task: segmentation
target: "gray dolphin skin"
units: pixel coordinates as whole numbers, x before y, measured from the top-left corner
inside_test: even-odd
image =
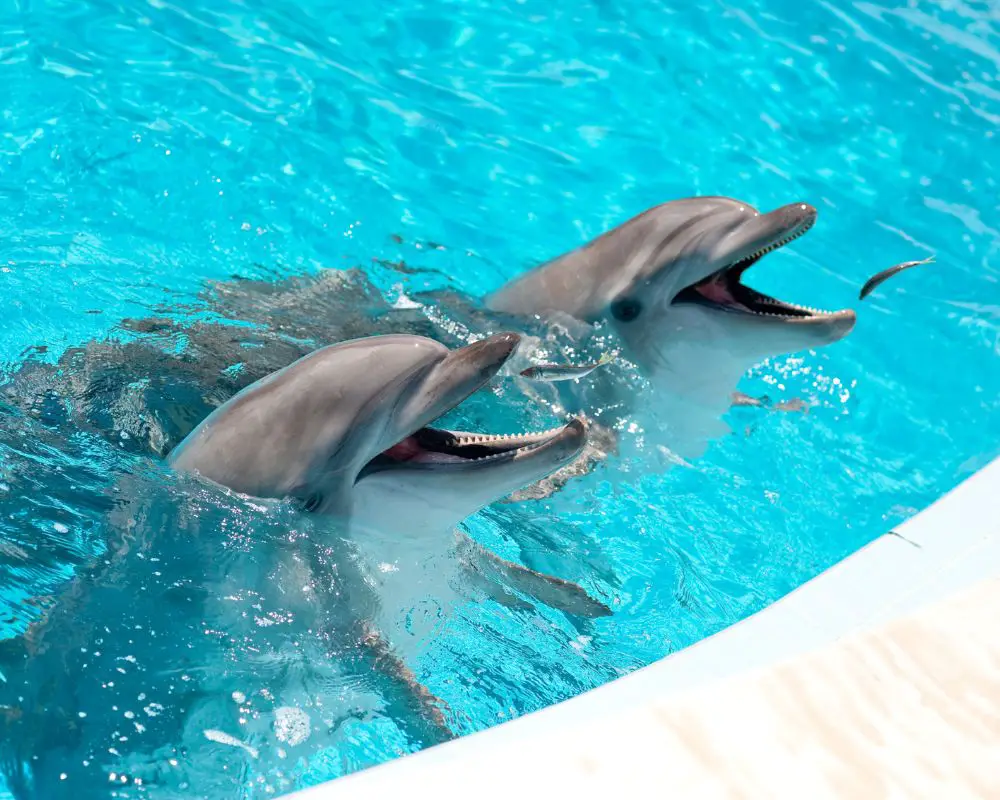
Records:
[[[193,473],[238,492],[262,498],[297,498],[309,512],[369,521],[392,503],[393,489],[386,489],[386,504],[371,503],[377,510],[360,507],[354,494],[358,485],[411,483],[439,496],[451,490],[454,500],[426,505],[428,514],[419,515],[421,527],[436,526],[442,513],[459,514],[449,521],[453,526],[483,505],[543,477],[577,455],[586,441],[585,428],[578,419],[545,433],[506,435],[456,432],[426,427],[492,379],[512,354],[521,338],[504,332],[453,351],[430,338],[401,334],[358,339],[319,349],[242,390],[203,420],[169,456],[168,463],[179,472]],[[413,473],[409,479],[398,478],[401,473]]]

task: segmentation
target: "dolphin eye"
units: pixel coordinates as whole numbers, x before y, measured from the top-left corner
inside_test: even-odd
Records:
[[[626,298],[614,302],[610,308],[612,316],[616,319],[623,322],[630,322],[636,319],[642,313],[642,305],[639,300]]]

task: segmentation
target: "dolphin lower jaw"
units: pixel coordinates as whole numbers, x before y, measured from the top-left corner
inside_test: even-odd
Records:
[[[767,318],[795,323],[823,322],[842,318],[853,317],[854,311],[848,310],[831,311],[786,302],[757,291],[742,282],[743,274],[765,255],[778,249],[799,238],[812,228],[816,216],[810,216],[791,230],[780,232],[774,241],[765,244],[750,254],[737,260],[684,288],[672,300],[672,305],[687,304],[698,305],[719,311]]]

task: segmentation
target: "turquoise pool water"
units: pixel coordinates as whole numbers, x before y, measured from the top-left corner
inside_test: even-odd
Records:
[[[453,727],[465,734],[574,695],[684,647],[758,610],[923,507],[1000,453],[1000,192],[1000,21],[993,3],[665,3],[611,0],[561,7],[546,3],[409,3],[382,8],[313,2],[17,2],[0,5],[0,370],[12,376],[27,358],[55,361],[66,348],[120,333],[120,321],[196,304],[206,281],[362,266],[387,293],[424,287],[424,278],[378,270],[378,259],[438,270],[454,288],[476,295],[660,201],[696,194],[727,194],[766,210],[801,199],[819,208],[819,223],[805,238],[754,267],[754,286],[811,305],[858,308],[859,325],[848,339],[824,350],[783,356],[757,366],[741,383],[742,392],[813,402],[809,415],[733,411],[733,430],[690,468],[660,473],[639,458],[623,487],[588,479],[529,509],[498,505],[466,523],[470,532],[502,552],[575,569],[578,579],[617,602],[615,616],[584,627],[548,610],[525,616],[488,603],[468,606],[428,644],[413,671],[450,706]],[[23,420],[1,404],[7,422],[0,446],[0,632],[17,636],[78,567],[103,556],[111,487],[126,474],[157,469],[152,459],[45,418]],[[274,776],[245,775],[247,797],[313,784],[412,750],[391,712],[351,720],[321,756]],[[861,304],[856,291],[878,269],[931,254],[938,263],[906,272]],[[111,690],[89,716],[122,714],[126,704]],[[139,635],[133,649],[169,659]]]

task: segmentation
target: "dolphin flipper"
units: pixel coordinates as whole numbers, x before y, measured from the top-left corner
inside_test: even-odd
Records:
[[[581,586],[563,579],[538,572],[506,560],[487,550],[466,535],[459,533],[459,547],[461,558],[466,569],[483,577],[508,586],[553,608],[568,614],[589,619],[610,616],[613,612],[607,605],[590,597]]]
[[[448,708],[447,704],[419,682],[415,674],[393,651],[390,643],[374,626],[361,620],[362,642],[366,655],[375,671],[392,679],[390,691],[383,690],[383,698],[390,707],[403,707],[391,715],[407,736],[427,746],[444,742],[456,738],[445,717],[443,710]]]
[[[463,578],[472,588],[480,591],[487,597],[502,606],[511,610],[520,611],[532,610],[534,606],[530,603],[521,599],[493,580],[481,571],[470,567],[463,563]]]
[[[338,540],[348,549],[344,552],[335,551],[334,561],[337,587],[336,598],[325,612],[329,634],[334,641],[346,635],[350,644],[349,656],[356,668],[387,679],[379,681],[378,693],[388,708],[389,715],[407,738],[426,747],[456,738],[441,709],[448,706],[420,682],[412,670],[393,649],[392,644],[371,620],[378,618],[381,601],[366,579],[353,545],[346,540]],[[322,552],[312,554],[312,570],[315,575],[331,574],[331,566],[326,551],[332,541],[327,536]],[[351,620],[346,626],[337,622],[346,612]]]

